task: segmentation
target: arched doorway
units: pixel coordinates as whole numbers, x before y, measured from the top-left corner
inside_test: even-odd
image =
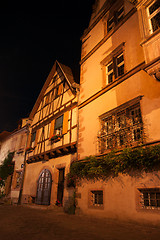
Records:
[[[48,169],[44,169],[41,173],[39,178],[38,180],[37,189],[36,204],[45,205],[49,205],[50,203],[51,188],[52,182],[52,177],[50,171]]]

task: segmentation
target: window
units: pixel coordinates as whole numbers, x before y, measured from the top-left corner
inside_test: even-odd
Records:
[[[113,57],[111,62],[109,62],[106,66],[106,83],[108,84],[112,83],[115,79],[123,75],[124,73],[124,53],[122,52],[116,56]]]
[[[103,191],[101,190],[99,191],[91,191],[92,195],[92,202],[93,206],[99,206],[103,205]]]
[[[139,103],[121,109],[120,107],[115,110],[112,110],[111,113],[105,114],[100,117],[101,125],[101,129],[98,134],[99,150],[102,154],[107,149],[119,148],[127,146],[130,146],[144,142],[143,141],[143,126],[141,112]]]
[[[50,125],[50,129],[49,140],[54,140],[59,141],[63,136],[63,135],[67,134],[69,125],[68,123],[69,119],[69,111],[66,111],[64,114],[57,118],[52,120]]]
[[[124,57],[122,52],[121,54],[116,57],[115,60],[115,66],[116,72],[115,73],[116,77],[118,77],[124,74]]]
[[[143,189],[139,189],[139,190],[141,194],[141,204],[142,208],[149,209],[160,209],[160,188],[145,188]]]
[[[121,6],[118,10],[114,12],[112,16],[108,19],[107,24],[107,32],[109,32],[123,19],[124,15],[124,6]]]
[[[55,120],[54,134],[57,135],[62,135],[63,123],[63,115],[61,116]]]
[[[151,33],[152,33],[158,29],[160,28],[160,1],[158,0],[156,1],[155,1],[150,5],[148,6],[147,11],[148,16],[149,20],[150,29]]]
[[[106,67],[106,72],[107,80],[107,84],[109,84],[113,82],[113,61],[109,63]]]

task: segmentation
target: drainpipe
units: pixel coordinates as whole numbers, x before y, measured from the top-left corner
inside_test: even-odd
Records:
[[[25,146],[25,152],[23,166],[23,170],[22,179],[20,191],[19,195],[18,204],[19,206],[21,203],[21,201],[23,189],[24,180],[26,165],[26,153],[27,155],[26,150],[27,144],[29,136],[29,132],[30,134],[29,129],[30,124],[27,124],[26,126],[27,138]]]

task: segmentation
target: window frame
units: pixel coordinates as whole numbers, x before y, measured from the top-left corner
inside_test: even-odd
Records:
[[[95,190],[97,191],[93,190],[95,191],[90,191],[92,192],[92,196],[93,206],[103,206],[103,201],[104,203],[103,196],[103,190]]]
[[[126,72],[125,55],[125,42],[123,42],[116,48],[100,62],[100,63],[102,67],[102,88],[106,87],[107,86],[112,84],[120,78],[123,77]],[[122,54],[123,54],[123,58],[124,72],[122,75],[118,76],[117,77],[116,63],[116,59]],[[112,63],[113,65],[112,70],[108,71],[108,69],[107,69],[111,64]],[[109,81],[108,78],[113,72],[112,81]]]
[[[139,201],[141,209],[150,210],[160,210],[160,187],[154,187],[152,188],[138,188],[138,189],[140,196]],[[154,197],[150,195],[153,194],[154,194]],[[147,194],[146,195],[146,196],[143,195]],[[156,196],[159,195],[159,197]]]
[[[150,7],[156,3],[157,2],[159,1],[157,0],[154,1],[147,6],[146,9],[147,15],[149,22],[148,20],[149,24],[149,30],[150,34],[152,34],[159,29],[160,29],[160,27],[154,30],[153,27],[151,19],[152,20],[159,12],[160,14],[160,7],[157,9],[151,14],[150,13]]]
[[[106,68],[106,79],[107,85],[113,82],[114,82],[114,72],[113,65],[114,67],[113,60],[112,60],[107,64],[105,70]],[[111,66],[112,63],[112,70],[108,71],[108,67]],[[112,80],[109,80],[109,76],[111,76],[112,74]]]
[[[123,76],[125,73],[125,63],[124,54],[124,50],[122,50],[116,54],[111,58],[110,62],[105,65],[106,79],[106,85],[112,84],[115,81],[119,78]],[[121,57],[123,54],[123,61],[119,63],[118,63],[117,59]],[[123,66],[123,73],[121,74],[120,75],[118,69],[121,67]],[[112,65],[112,70],[110,71],[109,72],[107,68],[111,65],[112,62],[113,67]],[[109,75],[110,77],[112,73],[112,81],[109,80]]]
[[[88,208],[95,209],[103,210],[104,209],[105,191],[103,188],[93,189],[93,188],[89,190],[88,193]],[[101,195],[102,196],[97,195],[99,192]]]
[[[63,123],[64,115],[63,115],[59,116],[59,117],[55,119],[54,132],[55,135],[62,135],[63,129]],[[60,125],[56,126],[56,121],[57,123],[58,119],[63,119],[61,121],[61,125],[59,126]]]

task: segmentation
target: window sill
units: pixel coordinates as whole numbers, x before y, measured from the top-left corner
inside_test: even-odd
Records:
[[[56,142],[60,141],[63,136],[64,135],[53,135],[50,139],[50,140],[52,143],[56,143]]]
[[[142,46],[147,42],[153,38],[158,34],[160,33],[160,28],[158,29],[154,32],[145,37],[141,43],[139,44]]]
[[[96,204],[98,205],[89,205],[88,208],[90,209],[94,209],[97,210],[95,209],[100,210],[104,210],[104,205],[100,205]]]

